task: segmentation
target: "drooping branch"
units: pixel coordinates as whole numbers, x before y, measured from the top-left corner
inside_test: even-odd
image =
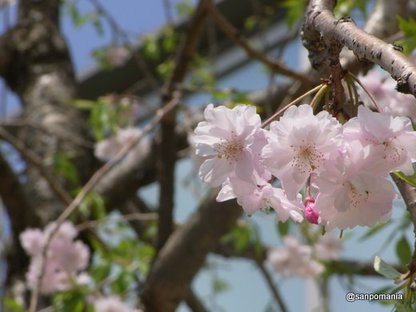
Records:
[[[336,1],[332,0],[311,0],[309,5],[303,30],[303,41],[305,46],[309,51],[309,57],[313,67],[321,72],[327,71],[334,56],[334,47],[344,46],[353,51],[356,56],[360,59],[367,60],[377,64],[389,73],[397,82],[397,89],[401,92],[416,95],[416,68],[403,54],[397,46],[387,43],[367,33],[355,25],[351,19],[345,18],[337,20],[332,13]]]

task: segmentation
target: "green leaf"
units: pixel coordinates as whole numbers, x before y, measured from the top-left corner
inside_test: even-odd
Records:
[[[410,262],[411,258],[411,248],[409,243],[405,236],[403,235],[396,245],[396,253],[399,258],[400,262],[403,266],[405,266]]]
[[[156,60],[160,58],[159,46],[157,41],[157,37],[154,35],[148,35],[144,38],[143,43],[143,53],[146,58],[152,60]]]
[[[367,11],[367,4],[368,0],[338,0],[334,11],[336,16],[348,16],[352,15],[355,9],[359,9],[363,15],[364,19],[366,19]]]
[[[374,260],[374,267],[375,271],[379,273],[381,275],[389,279],[394,280],[400,278],[401,274],[400,272],[399,272],[394,268],[385,262],[378,256],[376,256]]]
[[[25,312],[25,310],[16,300],[12,298],[7,298],[7,296],[4,300],[4,305],[5,311],[14,312]]]
[[[53,301],[54,311],[67,312],[83,312],[86,303],[85,298],[85,294],[77,290],[73,290],[75,291],[70,291],[58,293],[53,297]]]
[[[287,23],[289,27],[293,27],[297,22],[303,16],[306,6],[306,1],[304,0],[284,0],[281,6],[287,9],[286,18],[286,23]]]
[[[399,44],[403,47],[404,53],[408,55],[409,54],[416,48],[416,32],[414,31],[416,28],[416,21],[412,19],[408,19],[408,20],[401,18],[403,17],[398,16],[399,29],[404,33],[405,38],[397,42]]]
[[[398,172],[394,172],[395,175],[412,186],[415,187],[416,187],[416,173],[411,176],[408,176],[403,173],[399,171]]]
[[[65,153],[57,151],[53,156],[53,165],[55,173],[62,176],[69,182],[75,185],[79,183],[79,178],[75,166],[68,155]]]
[[[218,293],[226,291],[228,288],[229,290],[229,284],[224,280],[219,278],[215,278],[212,285],[214,293],[218,294]]]
[[[78,99],[74,101],[73,100],[73,105],[78,108],[80,109],[91,110],[96,104],[96,102],[94,101],[86,100],[82,99]]]
[[[176,4],[175,9],[176,7],[176,11],[179,16],[180,17],[184,17],[188,16],[192,13],[193,9],[192,1],[190,0],[184,0]]]
[[[287,221],[285,222],[278,222],[277,224],[277,228],[278,232],[282,238],[283,237],[285,236],[289,233],[290,223],[291,222]]]
[[[410,303],[408,303],[397,301],[395,304],[395,311],[398,312],[414,312],[414,307],[413,309]]]

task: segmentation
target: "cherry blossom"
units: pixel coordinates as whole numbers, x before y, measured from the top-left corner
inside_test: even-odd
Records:
[[[104,161],[108,161],[116,155],[126,144],[142,135],[142,131],[137,128],[127,128],[119,130],[115,135],[108,138],[97,143],[95,147],[94,153],[97,158]],[[133,157],[142,158],[148,154],[150,147],[150,143],[148,137],[143,137],[137,145],[128,153],[127,157]]]
[[[268,251],[267,260],[272,266],[275,271],[285,276],[314,277],[322,273],[324,268],[320,263],[312,259],[312,248],[307,245],[301,245],[297,239],[288,235],[283,238],[286,247],[278,248],[274,248]]]
[[[414,96],[399,92],[395,89],[396,81],[390,77],[382,74],[379,70],[373,69],[368,72],[366,76],[358,77],[368,92],[372,95],[376,102],[379,109],[383,112],[393,116],[405,116],[410,118],[414,121],[416,121],[416,101]],[[359,89],[363,99],[370,104],[367,94],[363,90]]]
[[[310,223],[322,225],[326,230],[352,228],[356,226],[370,226],[389,219],[396,192],[387,177],[390,172],[399,170],[408,175],[414,172],[412,163],[416,158],[416,136],[409,118],[392,116],[386,113],[373,112],[363,106],[358,106],[358,115],[342,125],[325,111],[314,115],[311,107],[305,104],[298,107],[293,106],[288,109],[279,120],[271,123],[269,131],[260,128],[260,119],[253,107],[242,105],[237,106],[232,109],[208,105],[204,113],[206,121],[200,122],[191,138],[192,144],[202,164],[199,171],[200,178],[210,186],[222,186],[216,201],[236,199],[246,213],[252,214],[259,210],[267,210],[272,207],[276,212],[278,221],[285,221],[290,218],[298,223],[304,218]],[[271,186],[275,177],[280,181],[282,188]],[[307,195],[302,199],[300,192]]]
[[[377,160],[373,159],[378,163],[378,171],[386,174],[391,171],[395,170],[399,170],[408,175],[412,175],[414,171],[412,164],[412,160],[416,159],[416,134],[413,130],[411,122],[407,117],[394,117],[385,113],[372,112],[367,108],[359,105],[357,117],[350,120],[344,125],[344,138],[351,140],[358,140],[364,144],[364,146],[368,145],[373,149],[370,153],[377,156]]]
[[[298,107],[293,106],[288,109],[279,121],[273,122],[270,126],[270,136],[269,143],[263,150],[264,163],[269,170],[280,180],[289,199],[293,199],[300,190],[305,184],[311,173],[319,171],[326,162],[338,156],[341,139],[341,125],[325,111],[321,112],[315,116],[311,107],[305,104]]]
[[[200,122],[195,130],[195,135],[193,138],[197,155],[207,158],[200,167],[200,177],[204,182],[213,187],[221,185],[229,176],[235,176],[244,180],[255,180],[254,172],[255,168],[253,151],[251,147],[255,138],[254,134],[259,130],[261,123],[259,115],[255,111],[255,107],[242,105],[237,106],[232,109],[224,107],[215,107],[211,104],[207,106],[204,112],[205,121]]]
[[[16,2],[16,0],[0,0],[0,8],[1,8],[8,5],[14,5]]]
[[[285,222],[290,218],[296,222],[300,222],[304,219],[301,213],[302,209],[302,203],[299,197],[293,201],[288,200],[283,190],[279,188],[275,188],[271,184],[267,183],[263,185],[255,185],[236,179],[229,179],[223,186],[217,197],[217,201],[221,202],[227,200],[234,198],[237,198],[237,202],[241,205],[245,212],[250,215],[259,210],[263,210],[269,208],[273,208],[277,214],[277,220]]]
[[[131,312],[131,309],[126,305],[122,302],[118,296],[111,296],[107,297],[103,297],[96,300],[94,304],[95,312]]]
[[[112,46],[106,50],[105,55],[106,59],[111,65],[116,66],[120,66],[124,64],[129,58],[131,54],[130,52],[127,48],[120,46]]]
[[[319,191],[315,204],[315,209],[320,212],[321,222],[328,230],[337,227],[341,229],[352,228],[358,225],[367,226],[371,226],[377,223],[386,221],[390,216],[393,200],[396,196],[393,186],[385,177],[377,176],[370,172],[365,171],[366,158],[368,154],[369,149],[359,148],[361,145],[357,142],[347,148],[345,157],[340,159],[337,165],[325,167],[320,176],[316,179],[315,184]]]
[[[74,286],[74,283],[79,284],[83,284],[88,283],[88,276],[84,271],[88,264],[90,254],[87,246],[80,241],[73,241],[78,232],[71,222],[64,222],[60,227],[52,239],[49,245],[44,263],[44,272],[41,283],[41,293],[46,294],[69,289]],[[32,257],[26,277],[29,288],[33,289],[37,283],[38,278],[42,262],[42,252],[48,236],[55,227],[55,223],[50,223],[43,232],[38,229],[29,229],[20,234],[20,240],[25,251]]]

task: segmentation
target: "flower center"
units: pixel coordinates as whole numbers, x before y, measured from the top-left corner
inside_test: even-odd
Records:
[[[237,161],[241,154],[243,150],[243,144],[235,137],[231,137],[233,138],[223,141],[225,142],[219,143],[215,148],[216,153],[217,151],[217,157],[220,159],[224,159],[230,161]]]
[[[302,146],[295,147],[297,146],[291,146],[295,153],[294,158],[292,162],[292,167],[295,167],[303,173],[308,172],[310,173],[316,169],[323,158],[323,154],[316,148],[315,144],[310,145]]]
[[[382,144],[384,148],[384,154],[383,158],[387,160],[388,161],[395,163],[400,163],[401,159],[402,156],[405,150],[401,147],[399,147],[392,142],[392,140],[387,140],[382,143]]]
[[[364,202],[368,200],[369,195],[369,191],[365,190],[361,192],[351,183],[349,183],[349,196],[351,205],[355,208],[357,208],[364,200]]]

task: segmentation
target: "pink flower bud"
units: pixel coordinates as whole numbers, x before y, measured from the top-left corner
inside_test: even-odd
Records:
[[[304,212],[305,216],[305,217],[308,221],[309,222],[313,224],[318,224],[320,215],[318,211],[316,210],[315,209],[315,199],[311,197],[306,197],[304,202],[305,206]]]

